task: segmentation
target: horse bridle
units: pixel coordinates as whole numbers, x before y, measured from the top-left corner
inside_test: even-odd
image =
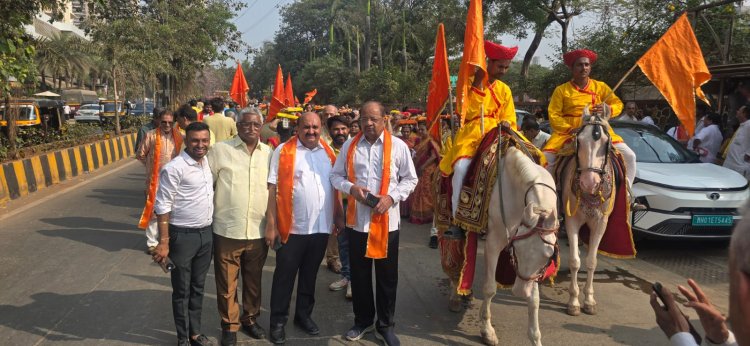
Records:
[[[576,131],[575,138],[575,156],[576,172],[579,174],[585,171],[590,171],[598,174],[601,176],[605,174],[606,170],[606,166],[609,160],[609,155],[611,143],[611,138],[608,134],[608,140],[605,149],[605,156],[600,168],[592,167],[581,168],[578,155],[578,135],[588,126],[595,126],[592,132],[592,136],[595,141],[600,139],[604,128],[605,129],[604,123],[600,116],[596,115],[593,115],[584,119],[584,124]]]
[[[558,241],[556,236],[554,244],[548,241],[543,237],[549,234],[556,234],[559,230],[559,223],[555,220],[555,226],[551,228],[544,228],[543,223],[546,218],[539,218],[537,225],[532,226],[523,222],[520,224],[530,230],[530,231],[520,235],[518,233],[520,227],[516,229],[515,235],[509,238],[508,248],[511,256],[511,262],[518,278],[525,281],[541,281],[544,277],[546,271],[556,257],[559,251]],[[538,235],[543,242],[554,247],[554,252],[545,265],[528,278],[519,273],[517,256],[515,252],[514,242],[532,237],[534,235]],[[527,189],[524,195],[524,206],[528,205],[527,197],[532,188],[538,185],[552,190],[556,197],[557,194],[556,189],[548,184],[539,182],[535,182]]]

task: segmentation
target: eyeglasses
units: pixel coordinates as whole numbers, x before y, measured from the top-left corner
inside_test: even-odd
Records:
[[[238,122],[237,125],[242,128],[251,128],[249,127],[260,128],[262,125],[260,123],[254,122]]]

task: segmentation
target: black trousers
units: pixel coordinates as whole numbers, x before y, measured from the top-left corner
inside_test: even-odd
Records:
[[[178,339],[187,339],[191,336],[200,334],[201,326],[201,318],[205,279],[211,263],[213,249],[212,242],[213,236],[211,226],[197,229],[193,228],[183,228],[169,224],[170,239],[169,244],[169,257],[175,265],[175,269],[171,271],[171,281],[173,290],[172,297],[172,303],[173,313]]]
[[[301,235],[290,234],[288,240],[276,253],[276,266],[273,277],[271,293],[271,307],[270,322],[271,326],[285,325],[288,319],[291,297],[294,287],[295,279],[299,276],[297,283],[297,294],[295,308],[295,319],[308,319],[312,313],[315,301],[314,295],[317,273],[326,250],[329,234],[324,234]]]
[[[349,236],[349,242],[351,274],[351,283],[353,303],[353,311],[355,315],[355,325],[362,327],[372,326],[377,310],[377,328],[382,329],[389,328],[394,325],[394,320],[398,279],[398,264],[399,230],[389,232],[387,258],[374,260],[365,257],[368,234],[348,228]],[[375,297],[373,297],[372,268],[374,263],[375,270]]]

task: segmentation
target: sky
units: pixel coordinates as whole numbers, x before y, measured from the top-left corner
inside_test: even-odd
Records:
[[[254,48],[260,47],[264,41],[272,41],[275,33],[279,29],[281,20],[279,12],[282,6],[290,3],[295,0],[243,0],[248,6],[238,14],[238,15],[233,21],[240,31],[245,42]],[[554,45],[559,43],[560,38],[559,34],[559,30],[550,30],[549,37],[544,38],[535,56],[539,56],[541,65],[549,66],[552,64],[552,60],[547,59],[547,56],[556,56],[556,51]],[[532,39],[531,35],[526,39],[520,41],[512,36],[506,35],[501,37],[503,44],[520,46],[517,58],[522,59],[525,54]],[[571,26],[573,35],[580,24],[575,19]],[[240,56],[240,59],[245,58]]]

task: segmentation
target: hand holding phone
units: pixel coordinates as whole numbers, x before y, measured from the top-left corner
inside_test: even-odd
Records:
[[[690,322],[686,315],[685,316],[676,305],[673,298],[670,296],[668,301],[665,297],[662,284],[658,282],[654,282],[652,288],[654,292],[663,305],[663,309],[667,311],[674,325],[681,325],[679,319],[683,319],[688,326],[688,330],[698,345],[700,345],[702,341],[702,337],[698,333]],[[668,321],[663,321],[659,313],[657,311],[657,322],[662,330],[664,330],[666,334],[668,332],[662,324]],[[678,328],[677,332],[684,331],[682,328]],[[670,305],[674,306],[674,310],[670,310]],[[655,310],[656,306],[654,306]]]
[[[369,206],[371,208],[375,208],[380,201],[380,198],[379,198],[372,194],[368,192],[366,197],[365,204]]]

